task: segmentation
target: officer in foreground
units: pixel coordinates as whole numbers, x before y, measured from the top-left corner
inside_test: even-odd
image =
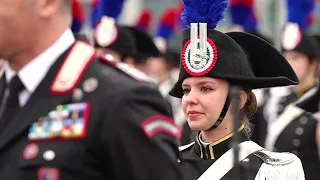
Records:
[[[151,85],[144,83],[142,79],[132,77],[114,67],[112,62],[105,59],[96,59],[94,48],[81,41],[76,41],[70,29],[72,18],[70,10],[71,0],[16,0],[1,0],[0,5],[0,34],[2,38],[0,45],[0,59],[7,59],[6,63],[1,71],[0,86],[0,100],[1,104],[0,115],[0,178],[8,180],[44,180],[48,179],[77,180],[98,180],[115,179],[176,180],[181,178],[176,166],[176,161],[178,153],[176,142],[180,135],[180,130],[176,127],[167,111],[165,102],[158,91]]]

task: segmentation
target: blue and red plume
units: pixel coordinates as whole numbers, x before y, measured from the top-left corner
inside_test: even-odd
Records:
[[[304,29],[308,28],[308,18],[315,7],[315,3],[314,0],[287,0],[288,16],[288,22],[297,23],[301,29],[306,30]]]
[[[168,41],[171,37],[172,36],[177,24],[177,18],[179,14],[178,9],[176,8],[168,7],[162,15],[160,19],[159,25],[157,30],[155,36],[164,38],[164,39]]]
[[[254,11],[252,11],[252,12],[247,19],[247,20],[244,25],[243,27],[245,30],[246,31],[256,31],[257,29],[257,19],[256,15]]]
[[[94,28],[95,28],[99,21],[102,15],[100,14],[102,14],[100,6],[100,0],[92,0],[91,3],[91,27]]]
[[[102,16],[106,16],[114,18],[116,20],[118,19],[123,9],[124,4],[125,0],[101,0],[101,4],[102,12],[103,13]]]
[[[252,18],[252,20],[254,20],[253,9],[253,0],[231,0],[230,7],[229,6],[232,21],[232,25],[233,24],[239,25],[244,27],[249,19]]]
[[[145,32],[148,32],[150,27],[150,23],[153,16],[153,13],[151,9],[147,8],[143,10],[136,24],[136,27]]]
[[[179,3],[178,10],[178,14],[181,15],[183,13],[184,9],[183,8],[183,4],[182,0],[180,0]],[[177,20],[178,22],[179,27],[182,27],[183,26],[182,19],[179,17],[181,16],[176,17],[179,19]]]
[[[126,0],[93,0],[91,5],[92,9],[92,17],[93,27],[95,27],[100,20],[102,16],[106,16],[114,18],[117,21],[122,11],[124,5],[124,1]]]
[[[73,0],[72,3],[72,11],[73,19],[71,28],[74,33],[78,33],[80,32],[85,21],[84,9],[83,8],[82,4],[77,0]]]
[[[309,26],[313,25],[316,21],[317,17],[316,18],[316,14],[317,13],[313,12],[312,13],[311,12],[307,18],[307,25]]]
[[[217,25],[220,21],[224,19],[224,13],[228,5],[229,0],[201,0],[201,2],[198,1],[200,0],[183,0],[183,6],[184,10],[182,14],[181,13],[181,18],[183,25],[185,28],[189,28],[191,23],[207,23],[208,28],[215,29]]]
[[[310,12],[307,18],[307,24],[309,27],[315,23],[317,19],[316,13],[314,10]],[[316,6],[317,1],[315,0],[313,0],[314,5]]]

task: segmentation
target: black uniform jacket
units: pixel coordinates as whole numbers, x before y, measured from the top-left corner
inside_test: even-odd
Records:
[[[265,118],[264,113],[265,109],[268,108],[265,103],[262,107],[258,108],[258,110],[253,120],[251,120],[251,121],[254,126],[254,132],[252,135],[252,140],[259,144],[259,145],[264,146],[267,134],[268,120]],[[277,117],[282,114],[287,106],[291,104],[296,102],[300,97],[308,92],[316,86],[316,84],[312,84],[312,85],[305,88],[299,92],[294,92],[293,88],[288,89],[290,90],[289,94],[284,96],[280,97],[279,101],[277,105],[278,108],[276,112]]]
[[[185,179],[190,180],[195,180],[201,176],[211,165],[225,153],[231,148],[230,144],[232,141],[233,134],[229,134],[229,135],[209,145],[205,148],[201,144],[199,140],[199,133],[196,138],[195,143],[182,151],[181,150],[180,167],[182,172],[184,173]],[[240,171],[242,179],[249,180],[254,180],[255,176],[263,162],[260,158],[253,154],[251,154],[245,159],[240,163]],[[239,180],[239,176],[233,168],[221,179],[223,180]],[[247,139],[242,129],[240,133],[243,141],[247,140]],[[219,169],[216,170],[219,171]]]
[[[1,180],[116,180],[177,180],[181,179],[180,173],[177,167],[177,160],[179,151],[176,142],[181,132],[174,124],[166,105],[165,101],[153,85],[144,82],[140,79],[136,79],[116,68],[114,64],[96,57],[94,49],[83,42],[77,41],[74,45],[57,59],[43,80],[29,99],[26,105],[18,112],[5,129],[0,138],[0,174]],[[5,79],[2,75],[0,90],[4,89]]]
[[[275,142],[274,149],[272,150],[279,152],[291,152],[300,158],[304,169],[306,180],[315,180],[320,178],[320,172],[318,167],[320,167],[320,163],[317,143],[316,138],[316,132],[318,120],[313,117],[311,113],[303,112],[297,116],[292,118],[288,124],[282,131],[279,135]],[[295,108],[299,110],[296,106]]]

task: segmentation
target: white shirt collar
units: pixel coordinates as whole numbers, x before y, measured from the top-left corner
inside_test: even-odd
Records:
[[[212,143],[207,143],[202,141],[201,136],[199,133],[199,140],[201,144],[205,147],[206,147]]]
[[[28,92],[33,93],[43,79],[46,75],[50,68],[53,64],[59,57],[63,53],[75,42],[75,39],[73,34],[71,30],[67,29],[54,44],[27,64],[19,71],[18,70],[18,75],[25,87]],[[16,72],[10,67],[8,63],[7,62],[4,66],[5,70],[6,82],[9,83],[11,79],[15,76]]]

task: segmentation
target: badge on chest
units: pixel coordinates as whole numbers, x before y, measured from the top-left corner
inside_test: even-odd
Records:
[[[89,115],[89,103],[76,103],[74,104],[60,105],[43,117],[40,117],[37,122],[33,123],[29,130],[29,134],[28,136],[30,141],[47,140],[62,139],[83,139],[86,135],[87,123]]]

